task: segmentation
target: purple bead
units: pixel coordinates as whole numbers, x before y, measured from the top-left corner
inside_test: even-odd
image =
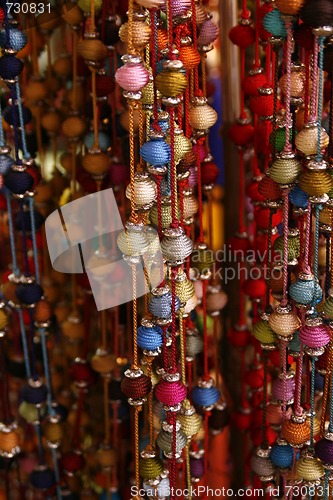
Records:
[[[316,455],[323,463],[328,464],[333,464],[333,442],[325,438],[321,438],[315,445],[315,451]]]
[[[203,476],[204,472],[204,462],[202,458],[198,459],[194,458],[190,458],[190,465],[191,477],[200,478]]]
[[[8,80],[12,80],[19,76],[22,71],[24,66],[23,62],[19,59],[12,55],[5,55],[0,58],[0,74],[1,78]]]

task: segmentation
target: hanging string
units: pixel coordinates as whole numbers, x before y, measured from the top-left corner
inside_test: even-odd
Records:
[[[288,302],[287,294],[288,288],[288,230],[289,210],[289,206],[288,189],[283,189],[282,193],[283,199],[283,259],[283,298],[281,304],[284,306],[286,306]]]
[[[310,412],[311,410],[310,419],[310,439],[309,450],[313,450],[314,440],[314,429],[315,407],[315,364],[317,360],[318,359],[314,356],[311,361],[311,383],[310,404]]]
[[[320,162],[322,158],[321,147],[321,125],[323,106],[323,72],[324,50],[324,37],[320,36],[318,39],[319,51],[319,72],[318,95],[318,106],[317,119],[318,123],[317,140],[318,141],[317,146],[317,151],[316,160]]]
[[[29,208],[31,223],[31,236],[33,248],[34,268],[36,280],[37,283],[41,282],[40,281],[40,275],[39,271],[38,252],[37,246],[36,231],[35,216],[34,207],[34,199],[35,198],[31,197],[28,200],[29,204]]]
[[[318,48],[317,37],[315,37],[314,42],[313,64],[312,65],[312,90],[310,103],[311,109],[311,120],[315,120],[316,118],[317,104],[317,87],[318,77],[317,79],[318,71]],[[309,119],[310,121],[310,116]]]
[[[320,222],[319,218],[322,207],[320,204],[316,204],[315,211],[315,233],[314,250],[313,269],[314,279],[314,283],[317,283],[318,279],[319,265],[319,236]],[[313,294],[312,305],[314,309],[313,317],[318,316],[318,312],[316,308],[316,294]]]
[[[287,81],[285,97],[286,115],[286,122],[285,126],[286,130],[286,137],[284,149],[286,151],[291,151],[292,147],[290,140],[290,136],[289,132],[292,125],[292,121],[290,105],[291,99],[291,73],[292,51],[292,22],[288,19],[285,24],[286,24],[287,34],[287,40],[286,63],[286,69]]]

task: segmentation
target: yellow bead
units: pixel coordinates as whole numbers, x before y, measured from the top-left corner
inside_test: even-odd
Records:
[[[160,91],[163,96],[170,97],[176,97],[180,94],[184,92],[188,84],[186,76],[178,71],[163,70],[162,72],[158,74],[155,81],[157,89]]]

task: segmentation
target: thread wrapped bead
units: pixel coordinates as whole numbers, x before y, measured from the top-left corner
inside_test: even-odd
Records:
[[[330,328],[323,323],[322,319],[318,317],[319,318],[310,318],[306,320],[304,325],[300,328],[299,332],[299,336],[301,341],[307,348],[314,349],[314,352],[318,355],[323,353],[323,349],[329,342],[331,338],[331,332]]]
[[[296,281],[290,285],[289,290],[289,295],[296,303],[300,304],[307,305],[311,304],[315,296],[316,302],[320,302],[322,297],[322,293],[321,288],[319,284],[314,282],[314,278],[312,274],[300,273]]]
[[[186,357],[191,359],[195,358],[196,355],[202,352],[203,348],[203,340],[199,333],[195,328],[195,330],[187,329],[186,334]]]
[[[176,166],[183,159],[186,154],[192,152],[192,145],[191,140],[186,137],[181,129],[175,124],[174,131],[174,159]],[[166,141],[170,144],[171,139],[169,135]]]
[[[297,134],[295,141],[296,148],[306,156],[311,156],[317,154],[318,146],[318,125],[315,123],[308,123],[310,124],[305,124],[303,129]],[[324,150],[328,146],[329,140],[328,134],[323,127],[321,127],[320,134],[320,150]]]
[[[324,465],[333,465],[333,441],[324,437],[324,438],[320,439],[315,445],[315,451],[316,455],[321,461]]]
[[[180,377],[178,373],[170,373],[166,372],[162,377],[162,378],[155,388],[155,395],[158,400],[165,405],[169,407],[173,407],[179,405],[185,398],[187,393],[187,389],[185,385],[180,381]]]
[[[151,132],[149,136],[151,141],[144,143],[140,149],[140,156],[149,164],[153,166],[159,166],[167,164],[170,160],[171,156],[171,151],[170,146],[164,139],[164,134],[156,133]]]
[[[251,459],[251,468],[255,474],[257,474],[263,482],[270,481],[274,477],[275,471],[274,466],[269,457],[269,450],[264,450],[266,449],[259,448],[253,455]]]
[[[196,47],[194,47],[191,37],[187,36],[181,38],[180,43],[179,54],[179,58],[182,62],[187,71],[190,71],[196,68],[200,62],[201,58],[199,53]]]
[[[299,184],[302,190],[310,196],[319,197],[327,193],[332,189],[333,183],[333,179],[330,174],[326,169],[326,162],[314,162],[310,161],[307,165],[307,167],[302,173],[299,178]]]
[[[164,287],[156,288],[151,291],[151,298],[148,306],[149,310],[154,316],[163,320],[169,320],[172,314],[172,295],[170,291],[169,287],[165,286]],[[180,306],[180,301],[177,296],[175,299],[175,308],[177,312]]]
[[[295,379],[293,371],[289,371],[285,381],[282,376],[278,376],[272,383],[272,401],[279,403],[292,404],[294,400],[295,386]]]
[[[274,9],[267,13],[263,19],[263,27],[272,35],[276,37],[287,38],[287,33],[284,22],[281,17],[281,13],[278,9]]]
[[[292,205],[293,205],[297,208],[301,208],[303,209],[307,208],[308,204],[308,194],[304,192],[298,184],[297,183],[290,192],[289,195],[289,200]]]
[[[278,439],[276,444],[272,446],[270,453],[270,459],[273,464],[277,467],[284,469],[289,468],[293,465],[294,452],[292,446],[282,439]]]
[[[207,98],[203,97],[195,97],[191,100],[191,104],[189,112],[189,123],[192,128],[198,130],[205,130],[210,128],[216,123],[217,119],[217,114],[215,110],[209,105],[208,106]]]
[[[41,286],[36,283],[19,283],[16,289],[16,293],[17,297],[22,303],[31,305],[36,303],[40,301],[43,295],[43,290]]]
[[[146,480],[155,479],[164,471],[164,466],[162,460],[156,455],[156,451],[151,447],[147,447],[146,449],[141,452],[140,456],[139,465],[139,469],[140,477]]]
[[[331,288],[329,291],[329,295],[324,302],[323,309],[325,314],[329,319],[333,319],[333,291]]]
[[[25,194],[26,192],[30,192],[33,187],[34,183],[34,179],[28,172],[24,171],[17,171],[12,168],[7,171],[7,173],[4,178],[4,184],[12,193],[17,194]]]
[[[277,306],[274,312],[270,315],[269,320],[269,324],[274,332],[279,336],[284,338],[292,336],[296,330],[298,330],[301,325],[300,319],[296,314],[292,312],[290,306],[282,307],[284,306]]]
[[[163,332],[160,327],[149,322],[145,322],[138,328],[137,335],[137,343],[140,348],[144,350],[152,351],[156,351],[162,346],[163,342]]]
[[[163,96],[168,97],[176,97],[180,94],[184,92],[188,84],[186,76],[177,68],[173,67],[170,63],[174,61],[165,62],[166,68],[157,75],[155,80],[156,88]]]
[[[21,440],[20,431],[16,423],[13,422],[9,425],[1,425],[0,430],[0,456],[2,457],[11,458],[17,455],[21,452]]]
[[[183,402],[181,410],[177,417],[177,419],[181,425],[181,429],[188,438],[192,438],[196,434],[198,433],[201,427],[202,421],[200,416],[196,413],[195,408],[191,405],[189,400],[185,399]]]
[[[125,64],[116,70],[115,79],[118,84],[126,91],[131,92],[139,92],[146,86],[149,81],[150,75],[148,70],[144,67],[142,63],[135,59],[136,60],[131,59],[131,56],[123,56],[122,59]]]
[[[133,187],[129,184],[125,193],[127,198],[132,201],[132,190],[133,188],[134,200],[134,206],[139,210],[149,210],[153,204],[156,199],[157,194],[157,190],[156,183],[151,179],[147,173],[143,172],[136,172],[133,183]]]
[[[120,233],[117,239],[117,244],[119,249],[125,256],[136,257],[140,256],[147,252],[150,248],[150,244],[146,229],[143,225],[127,222],[125,226],[125,230]]]
[[[316,457],[312,456],[304,456],[299,459],[296,463],[296,473],[305,481],[311,482],[312,481],[316,481],[322,477],[323,477],[325,472],[324,468],[321,463]]]
[[[185,234],[184,230],[180,227],[171,227],[164,230],[164,235],[161,242],[161,248],[163,256],[170,265],[178,265],[191,255],[193,248],[193,244],[189,237]]]
[[[0,77],[5,80],[14,80],[19,76],[23,69],[24,65],[22,61],[13,55],[8,55],[4,54],[0,59]]]
[[[299,258],[300,254],[300,248],[299,231],[295,229],[289,229],[288,234],[288,262],[293,263]],[[275,251],[280,255],[282,262],[284,253],[284,241],[283,236],[279,236],[279,237],[275,239],[273,247]]]
[[[265,319],[262,319],[255,323],[254,327],[253,328],[253,336],[264,346],[270,346],[275,344],[277,339],[275,332],[272,329],[268,321],[265,316]]]
[[[305,86],[305,76],[303,70],[303,66],[299,65],[292,64],[291,68],[290,83],[289,82],[290,88],[290,96],[296,98],[304,96]],[[287,73],[280,78],[279,83],[280,88],[282,93],[286,95],[288,87],[288,82]]]
[[[275,181],[280,184],[290,184],[294,183],[302,171],[302,167],[301,162],[297,159],[293,153],[281,153],[278,157],[274,162],[269,170],[269,174],[271,178]]]
[[[306,0],[276,0],[275,3],[276,6],[282,14],[297,16],[299,12],[301,8],[302,8],[305,1]]]
[[[25,32],[12,27],[8,30],[9,38],[9,44],[12,49],[17,52],[18,52],[24,48],[27,44],[28,40],[27,36]],[[6,32],[5,30],[0,32],[0,47],[4,49],[5,47],[6,49],[6,41],[7,35],[6,37]]]
[[[107,47],[103,43],[103,42],[95,38],[89,39],[82,39],[79,41],[77,49],[80,56],[87,61],[97,62],[103,59],[107,56]]]
[[[285,420],[282,425],[281,437],[287,440],[292,447],[298,447],[304,444],[310,437],[310,427],[307,421],[303,419],[297,421],[293,415],[290,420]]]
[[[213,21],[211,19],[207,19],[202,23],[197,41],[199,47],[203,47],[213,43],[217,38],[219,34],[219,28],[217,24]]]
[[[242,21],[232,28],[230,30],[228,35],[231,42],[241,48],[245,49],[249,46],[253,44],[255,40],[255,31],[249,22],[243,23]]]
[[[138,368],[133,368],[125,371],[125,376],[121,383],[121,389],[124,395],[127,397],[130,404],[137,404],[138,401],[143,401],[152,389],[152,385],[151,381],[149,377],[143,374],[142,370]]]
[[[52,470],[45,465],[37,465],[30,475],[30,481],[33,487],[39,490],[46,490],[52,487],[55,483],[55,478],[53,470]]]
[[[132,27],[131,36],[132,34],[131,42],[134,48],[140,50],[145,48],[149,42],[151,34],[151,30],[148,24],[142,21],[135,21],[135,19],[132,23]],[[128,43],[129,27],[127,22],[120,26],[119,33],[119,37],[122,42]]]
[[[195,405],[199,407],[202,407],[207,409],[212,407],[218,401],[220,397],[220,393],[218,389],[214,386],[212,378],[207,381],[200,379],[197,386],[193,387],[191,397],[192,395],[192,400]]]
[[[168,458],[172,458],[173,454],[173,450],[174,444],[176,449],[175,452],[176,458],[179,458],[183,449],[186,445],[187,441],[187,437],[180,429],[180,424],[176,421],[176,438],[174,443],[172,426],[167,424],[166,422],[163,422],[161,430],[156,440],[158,447],[163,451],[164,455]]]

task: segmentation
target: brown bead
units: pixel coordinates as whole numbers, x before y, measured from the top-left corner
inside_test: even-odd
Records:
[[[53,65],[53,69],[56,74],[60,77],[64,78],[68,78],[72,75],[73,67],[72,60],[70,56],[66,54],[63,56],[61,56],[54,61]]]
[[[86,125],[84,120],[78,117],[74,116],[68,118],[63,122],[62,126],[62,130],[64,134],[65,135],[69,138],[75,139],[80,137],[85,131],[86,129]]]
[[[114,449],[101,447],[97,452],[97,460],[100,466],[103,467],[111,467],[115,465],[116,461],[116,452]]]
[[[84,17],[82,11],[77,5],[72,3],[73,2],[68,2],[67,4],[63,6],[62,12],[62,16],[66,23],[73,26],[76,26],[83,22]]]
[[[91,174],[96,175],[101,175],[105,173],[109,169],[110,165],[110,159],[108,155],[102,152],[97,154],[88,153],[83,157],[82,161],[82,165],[85,170]]]
[[[25,88],[24,94],[27,101],[34,102],[42,101],[43,100],[47,97],[48,93],[48,89],[45,82],[44,81],[36,80],[30,80]]]
[[[57,132],[61,129],[62,119],[60,114],[56,111],[51,111],[42,116],[41,123],[43,127],[44,128],[49,132]]]
[[[85,330],[84,325],[81,321],[76,321],[75,317],[70,315],[62,324],[62,326],[63,334],[68,338],[72,340],[79,340],[83,338]]]
[[[114,368],[116,364],[116,356],[108,353],[102,354],[96,354],[92,357],[91,362],[91,366],[93,370],[101,374],[107,374],[111,372]]]
[[[51,201],[53,196],[53,191],[52,186],[48,181],[47,183],[41,182],[43,183],[39,183],[36,189],[35,201],[37,204],[40,203],[45,203]]]
[[[56,442],[61,440],[63,436],[63,427],[61,423],[55,422],[47,422],[43,427],[44,434],[46,439],[52,443]]]
[[[43,280],[42,285],[44,290],[44,294],[48,301],[49,302],[53,304],[54,303],[58,301],[60,297],[60,290],[58,285],[47,277],[46,276]]]
[[[2,290],[3,294],[6,299],[6,300],[11,301],[15,303],[17,303],[19,302],[16,295],[16,289],[17,285],[16,284],[11,282],[8,282],[2,286]]]
[[[81,57],[88,61],[92,61],[97,62],[107,57],[107,48],[100,40],[96,39],[81,39],[78,44],[78,52]]]
[[[0,431],[0,450],[4,452],[10,453],[13,449],[14,448],[20,445],[21,440],[20,435],[18,429],[14,429],[9,432],[6,432]]]
[[[50,304],[45,300],[41,300],[36,304],[35,311],[35,320],[39,322],[44,322],[49,321],[52,315],[52,310]]]
[[[36,16],[36,22],[38,27],[43,31],[51,31],[55,29],[60,23],[60,19],[57,11],[51,10],[50,12],[46,11]]]

